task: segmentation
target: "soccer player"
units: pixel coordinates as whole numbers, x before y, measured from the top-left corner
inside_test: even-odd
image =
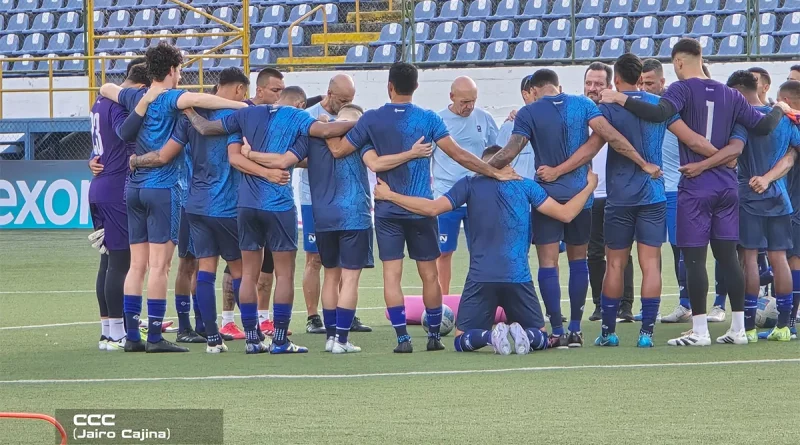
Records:
[[[325,271],[322,289],[323,314],[327,337],[325,350],[336,354],[361,352],[361,348],[352,344],[348,339],[355,313],[358,296],[358,285],[362,268],[373,268],[372,245],[372,223],[370,211],[370,196],[367,170],[358,153],[353,152],[339,159],[335,158],[323,139],[300,137],[292,149],[281,155],[242,151],[246,156],[269,168],[288,168],[306,158],[307,165],[316,238],[320,258]],[[360,107],[350,104],[345,104],[338,107],[337,121],[356,121],[364,113]]]
[[[530,179],[503,182],[480,175],[462,177],[442,196],[436,199],[407,196],[393,191],[381,180],[375,189],[375,199],[388,201],[419,215],[431,217],[453,210],[467,203],[467,216],[471,229],[468,234],[470,246],[470,266],[459,307],[455,343],[456,352],[477,350],[491,343],[496,353],[507,355],[512,352],[508,338],[509,332],[514,339],[514,351],[518,354],[526,354],[531,350],[541,350],[549,346],[540,305],[534,289],[528,262],[531,228],[531,205],[542,213],[567,223],[581,213],[597,182],[597,175],[588,170],[588,178],[583,189],[563,205],[550,197],[538,183]],[[500,323],[492,330],[497,306],[502,306],[511,324]],[[501,149],[498,145],[484,150],[483,158],[486,162]]]
[[[484,110],[475,108],[478,94],[477,86],[471,78],[463,76],[455,79],[451,86],[450,95],[451,104],[438,113],[444,122],[450,135],[457,144],[476,156],[480,156],[485,148],[496,143],[498,128],[492,116]],[[444,295],[449,295],[451,278],[453,253],[457,250],[461,225],[463,221],[465,234],[468,238],[469,225],[466,216],[466,207],[461,207],[438,216],[440,257],[436,260],[440,286]],[[441,197],[460,179],[472,173],[447,155],[444,151],[434,149],[432,163],[434,197]]]
[[[167,279],[178,234],[181,187],[186,175],[184,158],[179,156],[163,167],[139,169],[132,173],[127,193],[129,239],[131,246],[131,266],[126,277],[124,305],[127,333],[126,352],[187,352],[189,351],[162,338],[161,326],[166,309]],[[246,107],[246,104],[233,102],[207,94],[187,92],[175,89],[179,83],[182,54],[173,46],[162,42],[157,46],[149,48],[146,54],[148,75],[152,81],[151,92],[144,89],[130,88],[123,89],[113,84],[102,85],[100,94],[120,104],[130,112],[123,127],[131,123],[132,130],[123,135],[123,139],[136,139],[136,154],[141,155],[161,149],[170,136],[182,109],[197,107],[213,109]],[[148,327],[147,342],[141,342],[137,319],[141,311],[142,285],[148,269]],[[149,93],[148,99],[140,100]]]
[[[458,163],[473,171],[500,179],[509,179],[517,177],[513,171],[500,171],[489,166],[454,142],[441,118],[435,113],[412,104],[412,97],[418,86],[418,69],[409,63],[397,62],[389,69],[388,90],[390,102],[376,110],[367,111],[346,137],[330,144],[335,156],[341,157],[358,149],[366,165],[393,188],[408,195],[432,198],[429,160],[418,156],[411,148],[417,142],[433,143]],[[442,313],[442,295],[435,261],[439,256],[437,219],[433,218],[421,218],[389,202],[379,200],[375,205],[375,229],[380,258],[383,263],[384,295],[390,320],[396,332],[398,344],[393,352],[410,354],[413,350],[410,336],[407,332],[404,299],[401,285],[404,251],[407,245],[410,258],[416,261],[423,288],[423,299],[429,322],[427,350],[432,351],[445,349],[440,340],[439,329]]]
[[[678,244],[682,251],[687,269],[687,279],[693,315],[693,330],[667,343],[674,346],[706,346],[711,344],[706,315],[706,296],[708,289],[706,266],[707,247],[710,243],[715,257],[725,271],[733,317],[731,328],[720,340],[730,339],[737,344],[747,344],[744,326],[744,280],[737,256],[736,247],[739,236],[737,186],[735,171],[724,165],[738,156],[736,145],[705,160],[681,143],[681,160],[683,177],[679,186],[677,232]],[[619,104],[643,119],[654,122],[664,122],[677,112],[692,130],[707,137],[715,147],[724,147],[731,134],[734,124],[738,122],[760,134],[767,134],[778,124],[783,114],[781,109],[775,109],[766,117],[749,105],[739,93],[709,78],[703,73],[702,50],[698,41],[683,37],[672,49],[672,61],[679,81],[671,84],[657,105],[631,98],[623,93],[603,91],[602,102]],[[707,173],[699,176],[707,168]]]
[[[276,104],[280,99],[280,95],[285,88],[284,75],[279,71],[273,68],[264,68],[259,73],[256,80],[256,92],[253,98],[243,101],[251,106],[258,105],[269,105]]]
[[[99,304],[102,329],[99,345],[100,350],[119,351],[124,349],[126,338],[123,315],[123,290],[125,279],[130,263],[130,248],[128,238],[128,225],[124,194],[129,171],[128,159],[136,147],[121,139],[117,132],[129,114],[123,107],[101,96],[97,99],[90,112],[93,161],[101,167],[91,182],[89,189],[89,203],[95,230],[103,230],[102,246],[107,250],[101,257],[96,284],[96,292]],[[126,79],[120,86],[124,88],[141,88],[149,84],[146,67],[143,60],[129,66]]]
[[[791,66],[790,71],[787,77],[787,81],[800,81],[800,65],[795,65]]]
[[[767,98],[767,94],[770,88],[771,84],[771,78],[767,70],[761,67],[750,67],[747,71],[753,74],[757,81],[757,95],[760,103],[765,105],[769,104],[769,99]]]
[[[530,140],[535,154],[538,182],[552,198],[563,204],[585,188],[588,163],[601,147],[603,138],[615,149],[631,157],[637,152],[602,116],[597,106],[587,97],[562,94],[556,72],[542,68],[534,73],[531,82],[535,101],[522,108],[516,116],[513,135],[505,147],[492,158],[490,164],[497,168],[507,165]],[[578,216],[567,223],[536,211],[532,212],[533,242],[536,246],[540,266],[538,280],[553,331],[554,345],[560,349],[583,346],[583,338],[580,325],[588,287],[587,245],[590,237],[592,199]],[[559,244],[565,241],[570,267],[569,292],[571,312],[570,316],[569,335],[564,331],[561,315],[558,269]],[[601,141],[593,150],[582,150],[588,155],[561,173],[562,164],[588,141],[590,126],[598,136],[594,139]],[[649,174],[657,176],[661,173],[657,165],[642,164]]]
[[[738,164],[739,218],[739,244],[742,248],[745,279],[745,326],[748,342],[756,342],[758,338],[755,322],[761,280],[757,258],[760,249],[766,249],[769,262],[774,275],[774,290],[778,312],[777,326],[767,335],[769,340],[790,341],[791,335],[788,325],[792,309],[792,277],[786,254],[792,249],[791,216],[793,210],[784,178],[771,182],[764,190],[757,192],[751,185],[753,179],[766,174],[785,156],[790,146],[800,148],[800,131],[787,117],[783,117],[780,124],[770,135],[762,136],[747,133],[745,146]],[[770,112],[770,107],[763,105],[759,96],[760,89],[752,70],[734,72],[727,81],[727,86],[738,90],[749,103],[765,113]]]
[[[526,144],[522,151],[510,164],[517,173],[524,178],[535,179],[534,155],[533,150],[530,144]],[[504,146],[508,141],[512,134],[517,110],[512,110],[508,117],[499,128],[495,143],[500,146]],[[530,81],[533,75],[529,75],[522,79],[520,87],[523,103],[526,105],[534,101]]]

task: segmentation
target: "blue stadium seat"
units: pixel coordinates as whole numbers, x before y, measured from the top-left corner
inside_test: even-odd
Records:
[[[503,41],[496,41],[496,42],[489,44],[486,49],[485,54],[483,58],[484,61],[504,61],[508,58],[509,50],[509,46],[507,42]]]
[[[0,15],[0,30],[6,29],[5,28],[5,17],[2,15]]]
[[[733,14],[725,17],[720,32],[713,35],[715,37],[722,37],[735,34],[740,35],[746,35],[746,17],[742,14]]]
[[[402,37],[402,29],[399,24],[395,23],[390,23],[384,25],[381,30],[379,37],[377,41],[371,43],[371,45],[377,46],[385,44],[400,44]]]
[[[514,23],[510,20],[502,20],[494,24],[491,30],[490,35],[484,42],[504,41],[508,41],[513,38],[515,29],[514,28]]]
[[[594,59],[596,56],[596,44],[594,40],[590,39],[583,39],[575,42],[575,59]]]
[[[113,0],[95,0],[94,4],[95,12],[98,12],[106,10],[113,7]]]
[[[124,52],[144,52],[146,45],[146,38],[140,37],[129,39],[124,39],[121,47],[114,52],[126,53]],[[132,33],[132,35],[143,35],[144,31],[137,30]]]
[[[226,36],[216,35],[212,35],[203,37],[197,49],[207,49],[215,47],[220,45],[226,40]],[[224,31],[219,28],[213,28],[207,31],[208,32],[214,34],[218,34]]]
[[[383,64],[390,64],[394,63],[397,59],[397,46],[391,44],[387,44],[379,47],[375,49],[372,59],[372,63]]]
[[[276,28],[272,27],[266,27],[258,30],[255,35],[251,48],[266,48],[274,46],[277,42],[278,36],[278,32]]]
[[[23,12],[31,12],[38,9],[39,4],[40,0],[18,0],[16,7],[12,10]]]
[[[567,42],[562,40],[552,40],[547,42],[542,50],[541,59],[567,59]]]
[[[157,37],[150,40],[149,46],[156,46],[163,41],[164,42],[169,44],[173,44],[173,39],[169,37]],[[172,33],[175,31],[168,29],[163,29],[156,32],[155,34],[159,34],[163,35]]]
[[[190,2],[192,6],[197,7],[206,7],[214,2],[211,0],[193,0]]]
[[[57,26],[56,25],[56,30],[61,31],[66,31],[73,32],[82,29],[82,27],[80,19],[80,15],[75,11],[71,11],[60,15]]]
[[[414,11],[414,21],[430,21],[434,19],[436,12],[436,3],[430,0],[426,0],[416,4]]]
[[[239,57],[230,57],[226,58],[222,58],[218,59],[218,64],[216,65],[216,69],[219,70],[230,67],[242,67],[243,63],[243,59]],[[242,54],[242,51],[239,49],[232,49],[225,52],[225,54],[233,56]]]
[[[600,38],[603,39],[620,38],[628,36],[628,31],[630,24],[628,19],[624,17],[616,17],[610,19],[606,22],[606,26],[604,32]]]
[[[267,49],[263,48],[259,48],[251,51],[250,58],[250,67],[262,67],[269,64],[273,63],[271,52]]]
[[[570,21],[566,19],[560,19],[551,22],[548,28],[547,34],[544,38],[545,40],[564,39],[570,37]]]
[[[281,24],[287,26],[307,13],[311,10],[310,6],[306,4],[302,4],[293,7],[290,12],[288,17],[286,21]]]
[[[430,25],[425,22],[419,22],[415,24],[414,37],[415,42],[425,42],[430,40]],[[411,38],[410,32],[407,37],[410,43],[410,36]]]
[[[439,15],[430,21],[439,22],[455,20],[459,20],[464,17],[464,3],[460,0],[448,0],[447,2],[442,4],[441,9]]]
[[[641,37],[633,41],[630,48],[630,52],[640,57],[653,57],[655,49],[655,45],[653,39],[649,37]]]
[[[326,4],[324,9],[327,15],[327,23],[329,24],[338,23],[338,6],[332,3]],[[307,21],[308,25],[323,25],[323,13],[322,8],[315,13],[314,17]]]
[[[109,74],[121,74],[126,72],[129,64],[132,59],[117,59],[112,62],[112,66],[108,71]],[[133,57],[133,53],[129,54]]]
[[[109,17],[105,27],[101,30],[123,30],[129,27],[131,23],[131,18],[130,13],[126,10],[120,10],[112,13]]]
[[[777,8],[776,7],[776,11],[783,12],[794,12],[800,10],[800,0],[784,0],[783,5]],[[782,43],[779,53],[783,53],[783,45]]]
[[[681,36],[687,33],[687,21],[686,17],[681,15],[672,17],[666,20],[663,26],[662,31],[655,37],[664,38],[674,36]]]
[[[618,38],[612,38],[612,39],[605,41],[602,46],[600,51],[599,58],[604,59],[615,59],[619,57],[625,53],[625,43],[622,39]]]
[[[649,16],[658,14],[660,11],[661,0],[641,0],[638,5],[636,10],[634,11],[632,15],[637,16]]]
[[[452,61],[453,57],[453,46],[449,43],[439,43],[432,46],[428,53],[427,59],[424,60],[427,62],[448,62]]]
[[[696,0],[695,7],[687,14],[694,15],[701,15],[708,14],[716,12],[719,8],[719,0]]]
[[[132,28],[139,30],[153,27],[155,24],[155,11],[150,9],[146,9],[138,12],[135,16],[133,21]]]
[[[717,19],[715,15],[708,14],[696,18],[693,24],[691,31],[688,35],[692,37],[705,36],[709,36],[713,34],[717,31]]]
[[[454,40],[454,43],[461,43],[468,42],[479,41],[486,38],[486,23],[482,21],[474,21],[465,25],[460,39]]]
[[[49,72],[50,68],[48,62],[49,61],[39,61],[36,70],[43,72]],[[54,60],[52,63],[54,73],[60,69],[61,71],[62,61],[58,60]],[[60,55],[52,53],[44,56],[52,59]]]
[[[7,13],[12,10],[14,9],[15,4],[15,0],[0,0],[0,13]]]
[[[747,10],[747,6],[748,0],[726,0],[724,8],[716,10],[718,13],[725,14],[743,13]]]
[[[426,52],[425,49],[425,45],[418,43],[414,45],[406,45],[406,52],[405,56],[407,61],[412,61],[420,62],[424,60]]]
[[[116,0],[112,10],[116,10],[127,9],[132,10],[136,9],[139,5],[139,0]]]
[[[800,54],[800,34],[794,34],[783,37],[777,54],[788,54],[795,55]]]
[[[512,60],[534,60],[538,58],[538,45],[535,41],[531,40],[527,40],[517,44],[512,57]]]
[[[543,26],[540,20],[536,19],[529,19],[521,24],[516,37],[509,40],[515,42],[520,42],[530,40],[536,40],[542,37],[543,29],[542,31]]]
[[[67,0],[64,8],[61,12],[78,11],[83,11],[84,5],[84,1],[82,0]],[[97,7],[96,4],[95,7]]]
[[[18,13],[8,18],[5,29],[1,33],[17,33],[24,32],[28,30],[30,26],[30,18],[27,14],[23,13]]]
[[[571,16],[571,0],[555,0],[552,5],[551,11],[546,15],[546,18],[551,19],[563,18]],[[543,55],[546,49],[546,47],[543,51]],[[541,58],[545,58],[544,56]]]
[[[600,23],[599,19],[592,17],[581,20],[578,24],[577,28],[575,33],[576,39],[589,38],[595,38],[599,35],[600,29]]]
[[[527,0],[524,7],[522,15],[517,18],[541,18],[546,14],[547,2],[543,0]],[[529,60],[528,58],[523,60]]]
[[[761,34],[758,38],[756,42],[754,38],[754,46],[753,53],[757,54],[770,55],[774,54],[775,50],[775,38],[771,35],[767,35]]]
[[[96,52],[106,52],[113,51],[117,49],[121,46],[122,42],[120,39],[114,38],[110,38],[108,39],[100,39],[97,44],[96,49],[95,47]],[[119,35],[118,31],[111,31],[105,34],[110,37]]]
[[[249,8],[250,11],[249,16],[249,22],[251,26],[259,22],[259,11],[257,7],[251,5]],[[241,8],[238,13],[236,20],[234,24],[242,27],[244,19],[244,8]],[[238,60],[241,62],[241,59]]]
[[[275,47],[284,47],[284,48],[289,46],[290,38],[291,36],[291,42],[293,46],[298,46],[303,44],[304,40],[304,28],[300,26],[297,26],[291,29],[291,35],[290,37],[289,28],[285,29],[281,37],[281,39]]]
[[[36,62],[28,60],[20,61],[14,62],[11,71],[14,72],[19,72],[34,71]],[[21,56],[26,59],[33,57],[29,54],[25,54]]]
[[[95,73],[99,73],[104,70],[106,73],[111,69],[113,65],[113,61],[110,59],[95,59],[94,62],[94,67]],[[108,56],[108,54],[104,52],[95,54],[98,56]]]
[[[35,16],[31,25],[30,32],[47,32],[51,31],[55,28],[56,24],[55,14],[48,12],[44,12]]]
[[[19,50],[20,46],[20,39],[18,35],[14,34],[10,34],[3,36],[0,40],[0,54],[8,54],[13,53]]]
[[[176,8],[172,8],[162,11],[158,21],[158,28],[179,28],[181,24],[181,15],[180,11]]]
[[[75,35],[72,46],[69,51],[74,54],[75,52],[83,53],[85,49],[85,34],[82,33]]]
[[[181,24],[178,28],[181,29],[201,29],[207,27],[208,19],[204,16],[196,12],[187,12]]]
[[[732,35],[723,39],[720,43],[717,55],[724,56],[736,56],[744,54],[744,39],[740,36],[736,35]]]
[[[759,12],[771,12],[776,11],[779,7],[780,0],[759,0]]]
[[[470,20],[479,20],[488,18],[491,14],[491,3],[486,0],[474,0],[470,5],[466,15],[463,19]]]
[[[480,59],[480,44],[473,42],[468,42],[461,45],[458,49],[456,54],[455,61],[462,62],[469,62],[476,61]]]
[[[367,47],[363,45],[357,45],[348,49],[345,59],[345,63],[358,64],[363,64],[368,63],[369,59],[369,51]]]
[[[193,29],[188,29],[180,33],[186,36],[177,38],[175,45],[179,48],[192,48],[197,46],[199,42],[198,37],[192,35],[197,32]]]
[[[60,10],[64,8],[64,0],[42,0],[42,1],[37,11],[51,12],[55,12]]]
[[[29,35],[25,38],[21,48],[17,53],[26,54],[34,54],[44,50],[45,44],[45,38],[43,34],[39,33],[34,33]]]
[[[608,12],[600,13],[601,16],[615,17],[619,16],[632,15],[633,0],[610,0]]]
[[[658,57],[664,57],[668,58],[671,57],[671,53],[672,49],[676,43],[680,40],[680,37],[671,37],[667,39],[661,40],[658,54]]]
[[[497,6],[494,16],[492,18],[496,20],[509,19],[515,19],[519,14],[520,5],[519,0],[505,0],[500,2]]]
[[[664,10],[659,12],[657,15],[662,16],[668,16],[685,15],[689,14],[689,8],[691,4],[691,0],[668,0],[667,6]]]
[[[139,6],[140,9],[157,9],[163,7],[165,3],[165,0],[141,0],[141,2]]]
[[[215,71],[218,61],[218,59],[214,58],[207,58],[202,58],[202,65],[204,71]],[[198,72],[200,69],[200,59],[195,62],[187,67],[183,68],[183,72]],[[184,56],[185,62],[188,57]]]
[[[774,33],[777,35],[786,35],[795,33],[800,32],[800,11],[791,14],[787,14],[784,18],[781,27],[778,32]]]
[[[446,22],[438,25],[435,31],[433,39],[430,39],[432,43],[448,42],[453,41],[457,39],[458,26],[456,22]]]
[[[53,34],[50,38],[47,47],[47,52],[51,53],[62,54],[66,54],[69,50],[71,39],[69,34],[64,32],[59,32],[61,33]]]
[[[67,60],[62,64],[61,69],[64,71],[74,71],[83,72],[85,69],[86,63],[85,65],[85,60],[76,60]],[[73,53],[71,56],[75,57],[84,55],[79,53]]]
[[[285,15],[285,8],[280,5],[275,5],[265,9],[260,24],[265,25],[276,25],[284,21]]]
[[[579,12],[575,15],[578,17],[597,17],[603,14],[604,10],[604,1],[600,0],[583,0],[583,2]]]
[[[212,16],[217,18],[228,23],[232,22],[234,18],[233,13],[233,9],[229,7],[221,7],[213,10]],[[214,26],[220,26],[216,23],[213,23]]]
[[[760,20],[758,24],[758,34],[756,31],[756,23],[754,19],[751,29],[753,35],[768,33],[772,33],[775,31],[777,22],[775,14],[771,13],[764,13],[760,15]]]
[[[698,37],[697,39],[701,46],[702,50],[702,54],[704,57],[713,55],[714,49],[715,44],[713,38],[707,35],[703,35]]]

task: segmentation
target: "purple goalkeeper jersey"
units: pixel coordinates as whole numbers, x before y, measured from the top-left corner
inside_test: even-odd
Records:
[[[753,128],[765,116],[756,109],[752,107],[740,93],[719,82],[708,79],[692,78],[672,83],[662,97],[673,105],[685,123],[695,132],[706,137],[715,148],[721,149],[727,145],[732,133],[734,125],[738,123],[747,128]],[[735,169],[731,169],[723,165],[709,170],[694,178],[689,179],[681,175],[679,187],[704,188],[737,188],[737,174]],[[680,142],[680,165],[703,161],[704,157],[690,150],[684,143]]]
[[[128,178],[129,170],[129,158],[134,152],[135,148],[134,144],[125,142],[118,136],[117,131],[129,114],[124,107],[115,103],[111,100],[99,97],[90,111],[92,147],[93,145],[92,157],[99,156],[99,163],[104,166],[103,171],[92,180],[89,191],[89,203],[124,203],[124,193]]]

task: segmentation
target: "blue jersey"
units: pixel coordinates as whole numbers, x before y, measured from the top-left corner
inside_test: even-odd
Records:
[[[394,104],[389,103],[375,110],[369,110],[360,118],[356,126],[347,133],[347,140],[362,154],[373,148],[379,156],[392,155],[410,150],[413,145],[422,136],[425,142],[436,142],[450,135],[440,115],[432,111],[423,109],[410,103]],[[409,196],[432,199],[430,158],[417,158],[386,172],[378,173],[378,177],[387,183],[393,191]],[[375,217],[392,218],[421,218],[388,201],[376,201],[375,206]]]
[[[664,177],[654,179],[629,159],[610,148],[607,153],[606,172],[606,183],[607,203],[616,206],[638,206],[666,202]],[[604,116],[614,128],[624,136],[645,161],[663,168],[662,149],[667,127],[678,119],[677,114],[663,123],[653,123],[640,119],[620,105],[614,104],[602,104],[600,109]],[[661,98],[648,93],[637,91],[627,91],[626,96],[653,104],[657,104]]]
[[[306,137],[299,137],[291,151],[301,160],[307,158],[309,182],[315,232],[370,229],[371,223],[369,183],[366,168],[357,151],[339,159],[334,158],[323,139]]]
[[[173,89],[166,91],[157,97],[148,107],[141,127],[137,136],[135,154],[139,156],[161,149],[167,142],[172,134],[175,124],[182,115],[180,110],[177,106],[178,99],[185,91]],[[161,167],[151,168],[139,168],[132,172],[130,186],[134,188],[170,188],[178,186],[185,190],[186,172],[186,161],[182,152],[169,163]],[[124,88],[119,95],[119,103],[132,113],[139,101],[146,94],[147,89]]]
[[[263,153],[283,154],[296,143],[299,136],[306,136],[315,120],[308,112],[291,107],[275,107],[267,105],[243,108],[223,118],[222,123],[227,134],[241,133],[249,142],[253,150]],[[238,206],[274,212],[282,212],[294,208],[295,204],[291,183],[284,185],[275,184],[257,176],[245,175],[239,186]]]
[[[444,196],[449,199],[454,209],[467,203],[467,222],[469,226],[470,265],[467,280],[478,282],[508,282],[515,283],[530,282],[532,278],[528,261],[528,254],[531,243],[531,206],[538,208],[549,196],[537,182],[527,178],[515,181],[500,181],[483,176],[476,175],[462,178]]]
[[[237,134],[225,136],[215,136],[205,137],[199,134],[191,125],[188,119],[184,118],[179,121],[172,136],[173,140],[182,145],[190,162],[191,170],[188,199],[185,205],[187,213],[206,216],[227,218],[236,216],[237,200],[237,192],[240,180],[240,173],[229,164],[227,148],[229,144],[242,142],[241,136]],[[210,120],[217,120],[233,113],[233,110],[219,110],[211,111],[196,109],[198,113]]]
[[[567,95],[562,93],[555,96],[546,96],[520,109],[515,119],[513,133],[526,137],[530,142],[535,154],[535,170],[544,165],[554,167],[564,162],[589,139],[589,122],[602,115],[596,104],[584,96]],[[550,183],[542,182],[537,178],[549,196],[563,203],[575,196],[587,185],[588,164],[582,166]],[[585,208],[590,208],[592,204],[591,198]]]
[[[755,135],[750,132],[745,132],[743,127],[737,124],[734,130],[735,134],[744,134],[746,143],[742,154],[738,160],[738,178],[740,207],[751,214],[762,216],[780,216],[792,213],[793,207],[788,194],[786,179],[782,178],[772,183],[768,189],[762,194],[755,193],[749,185],[750,179],[755,176],[763,176],[784,156],[790,146],[800,147],[800,131],[785,115],[771,134],[763,136]],[[764,106],[756,108],[764,114],[771,112],[771,107]]]

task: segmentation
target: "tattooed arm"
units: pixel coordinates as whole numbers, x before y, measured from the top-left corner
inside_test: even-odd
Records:
[[[191,108],[183,110],[193,127],[203,136],[210,136],[227,134],[222,122],[222,120],[218,120],[210,121],[204,118]]]
[[[178,155],[183,148],[184,147],[173,139],[169,139],[167,143],[159,150],[153,151],[140,156],[132,155],[129,162],[131,170],[138,168],[149,168],[160,167],[169,163]]]
[[[512,134],[504,148],[495,154],[488,162],[488,164],[497,169],[501,169],[510,164],[513,160],[522,150],[528,142],[528,138],[519,134]]]
[[[625,137],[610,124],[606,118],[601,116],[590,120],[589,125],[595,133],[599,134],[602,138],[606,140],[611,148],[621,155],[627,157],[644,171],[654,178],[660,177],[662,173],[659,167],[653,164],[646,162]]]

